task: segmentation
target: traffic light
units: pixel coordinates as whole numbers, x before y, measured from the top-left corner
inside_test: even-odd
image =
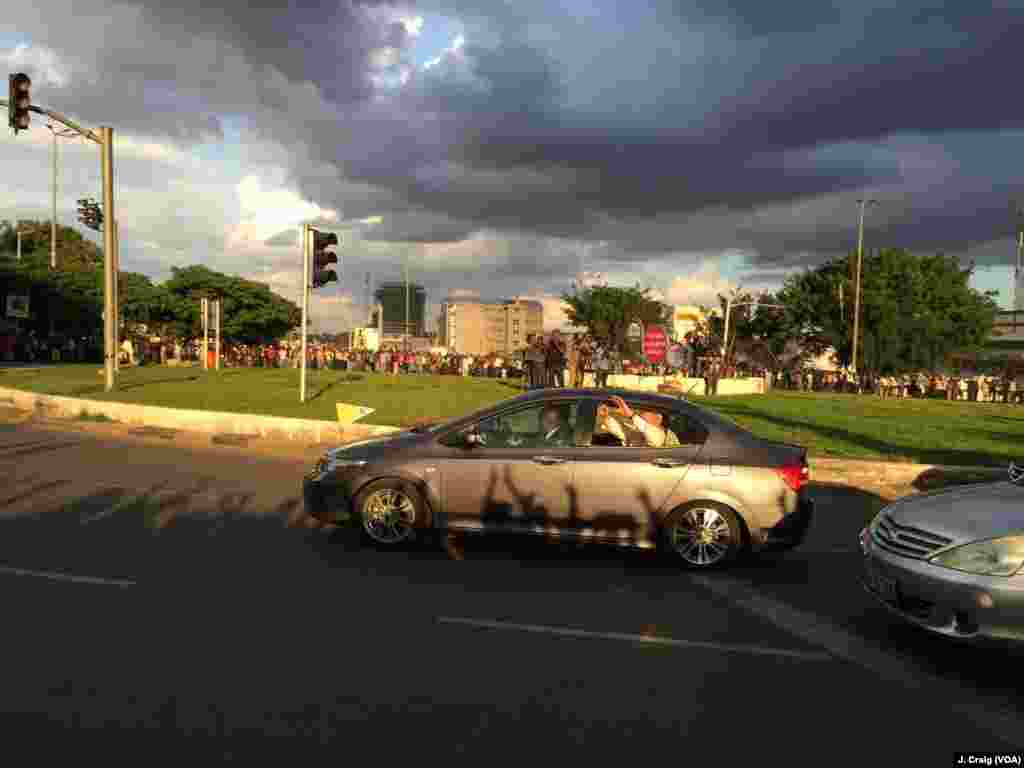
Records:
[[[329,265],[338,263],[337,254],[325,251],[329,247],[338,245],[337,235],[333,233],[326,233],[312,230],[313,242],[312,277],[311,285],[314,289],[338,280],[337,274],[333,270],[327,269]]]
[[[78,199],[78,218],[80,223],[87,227],[96,231],[101,231],[103,222],[103,214],[101,209],[99,203],[87,198]]]
[[[15,135],[20,130],[28,130],[30,122],[30,112],[31,100],[30,95],[31,79],[24,73],[9,75],[9,98],[8,102],[9,120],[9,127],[13,128]]]

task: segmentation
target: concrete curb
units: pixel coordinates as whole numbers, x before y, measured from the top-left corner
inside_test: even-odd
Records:
[[[939,473],[969,473],[997,477],[1006,473],[1006,466],[963,466],[898,462],[855,460],[810,457],[809,461],[812,481],[821,476],[853,480],[862,480],[867,479],[882,484],[908,485],[928,472]]]
[[[52,418],[104,417],[113,421],[135,426],[188,431],[217,435],[233,435],[315,443],[339,443],[385,435],[400,431],[397,427],[363,424],[344,426],[327,421],[167,408],[39,394],[4,387],[0,387],[0,404]]]

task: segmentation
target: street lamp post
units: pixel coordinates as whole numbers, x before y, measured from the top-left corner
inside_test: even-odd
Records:
[[[409,339],[410,331],[410,294],[409,271],[409,265],[408,252],[406,254],[404,273],[405,287],[405,321],[404,325],[405,333],[403,336],[403,351],[408,354],[410,343]]]
[[[862,392],[860,375],[857,368],[859,345],[859,326],[863,248],[863,236],[865,211],[868,206],[878,204],[876,200],[867,198],[858,199],[859,211],[857,259],[855,285],[854,325],[851,366],[853,372],[857,379],[857,386],[858,394]]]

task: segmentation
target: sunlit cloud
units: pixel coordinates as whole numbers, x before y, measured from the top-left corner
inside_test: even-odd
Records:
[[[295,191],[277,186],[268,186],[259,176],[251,175],[246,177],[238,184],[237,191],[242,220],[233,231],[231,239],[234,244],[249,242],[260,243],[290,228],[298,228],[303,222],[317,219],[330,221],[338,219],[338,211],[327,209],[301,198]]]

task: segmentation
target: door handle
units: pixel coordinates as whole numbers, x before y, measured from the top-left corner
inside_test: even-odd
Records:
[[[662,468],[676,468],[684,465],[684,462],[679,461],[667,458],[657,458],[650,463],[653,465]]]
[[[546,465],[556,465],[565,463],[567,459],[556,457],[543,455],[541,456],[535,456],[532,460],[536,463]]]

